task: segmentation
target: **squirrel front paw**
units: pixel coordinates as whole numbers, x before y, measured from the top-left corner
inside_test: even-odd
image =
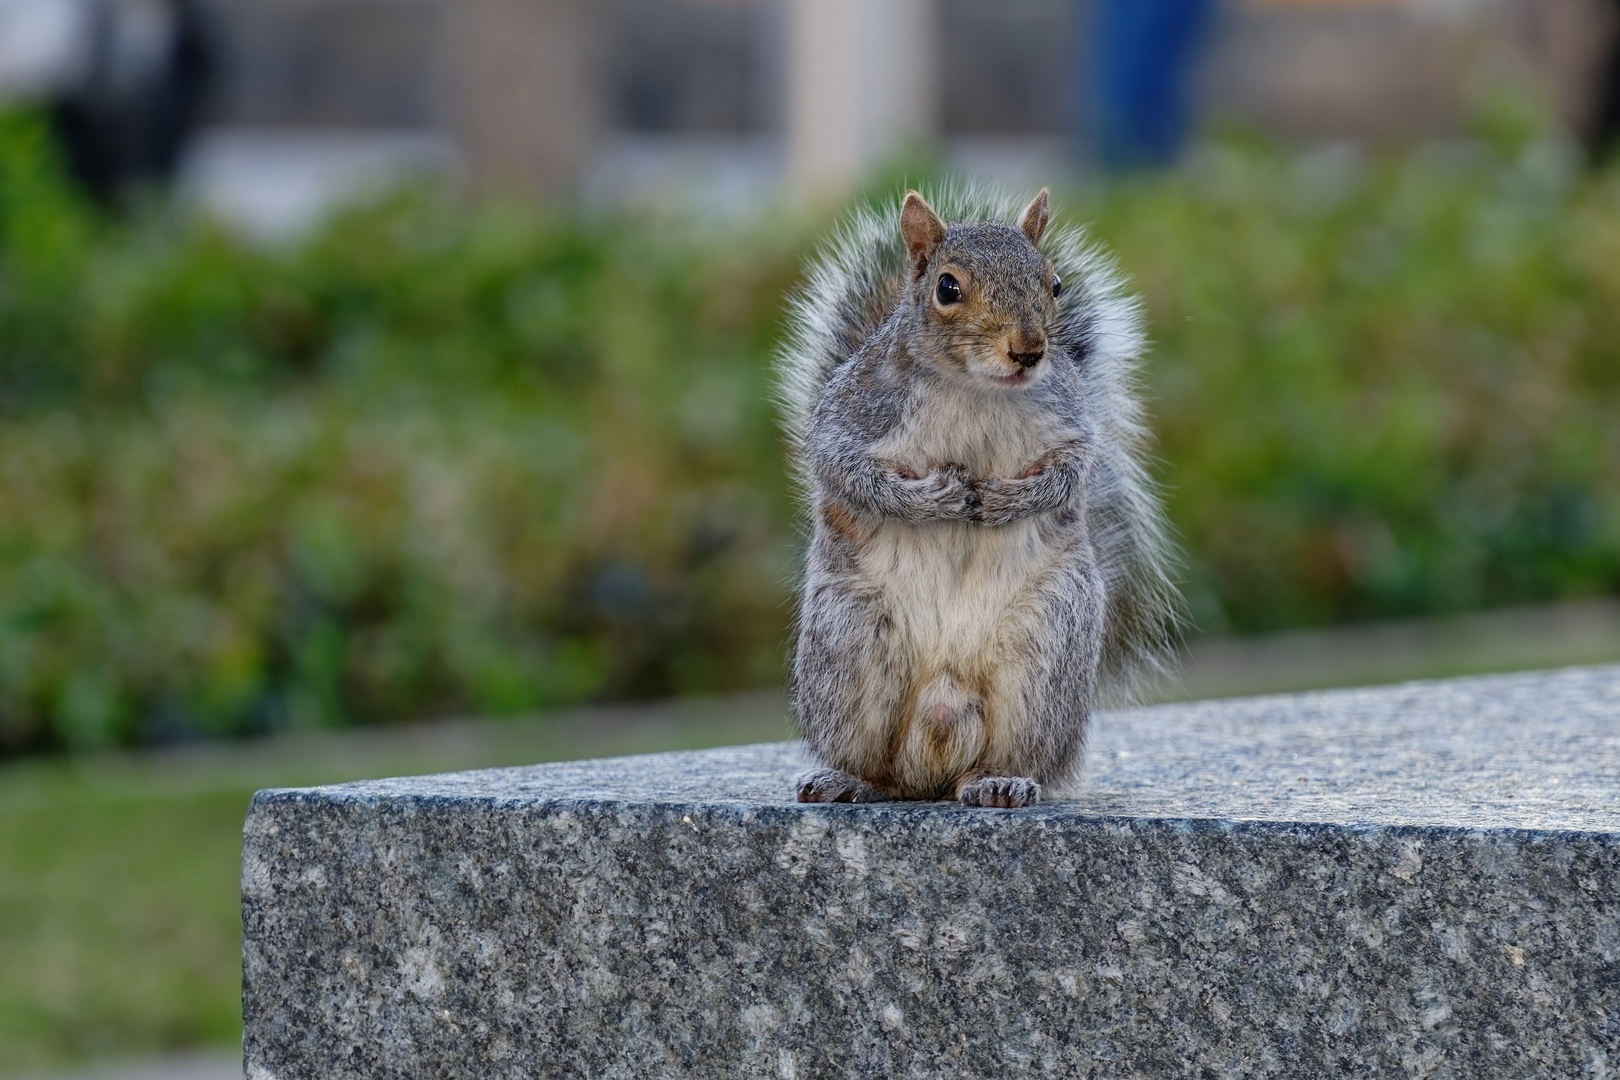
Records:
[[[1041,790],[1040,784],[1032,779],[1024,777],[983,777],[964,784],[958,793],[959,800],[966,806],[1006,808],[1028,807],[1038,803]]]
[[[1036,494],[1037,476],[1018,479],[1007,479],[991,476],[977,484],[978,508],[977,520],[986,525],[1005,525],[1034,513],[1031,497]]]
[[[965,469],[955,465],[945,465],[921,478],[912,477],[906,473],[897,473],[901,485],[919,505],[926,508],[930,515],[942,518],[961,518],[973,516],[977,509],[978,499],[973,485]]]

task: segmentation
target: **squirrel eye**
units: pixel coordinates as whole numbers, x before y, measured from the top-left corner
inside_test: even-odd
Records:
[[[1060,277],[1054,274],[1051,285],[1052,296],[1056,298],[1060,296],[1062,291],[1062,283]]]
[[[937,298],[941,304],[951,304],[959,302],[962,297],[960,284],[953,275],[947,273],[941,275],[937,288]]]

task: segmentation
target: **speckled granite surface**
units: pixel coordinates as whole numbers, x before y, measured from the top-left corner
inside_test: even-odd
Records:
[[[407,1077],[1612,1077],[1620,1074],[1620,667],[1167,707],[1099,715],[1085,777],[1072,796],[1018,812],[938,805],[800,806],[789,801],[796,751],[786,744],[259,793],[248,818],[243,866],[246,1048],[252,1080]]]

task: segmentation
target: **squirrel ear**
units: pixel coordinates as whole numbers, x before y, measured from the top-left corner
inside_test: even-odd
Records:
[[[944,224],[938,215],[915,190],[907,193],[902,207],[901,218],[901,232],[913,265],[914,274],[919,277],[926,269],[928,261],[944,238],[946,230]]]
[[[1018,218],[1018,227],[1028,236],[1032,243],[1038,244],[1050,220],[1049,190],[1043,187]]]

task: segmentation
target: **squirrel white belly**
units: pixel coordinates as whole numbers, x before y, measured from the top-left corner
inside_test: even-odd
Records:
[[[792,333],[778,363],[790,441],[808,496],[812,523],[794,668],[794,709],[809,751],[824,764],[796,781],[801,802],[953,797],[971,805],[1022,806],[1038,802],[1041,786],[1070,778],[1079,764],[1087,716],[1105,680],[1119,686],[1163,666],[1177,621],[1161,512],[1141,461],[1145,441],[1132,379],[1141,339],[1135,302],[1123,296],[1112,270],[1072,231],[1047,234],[1048,196],[1043,190],[1012,224],[982,196],[952,195],[951,226],[917,193],[908,194],[898,218],[859,214],[822,255],[793,301]]]

